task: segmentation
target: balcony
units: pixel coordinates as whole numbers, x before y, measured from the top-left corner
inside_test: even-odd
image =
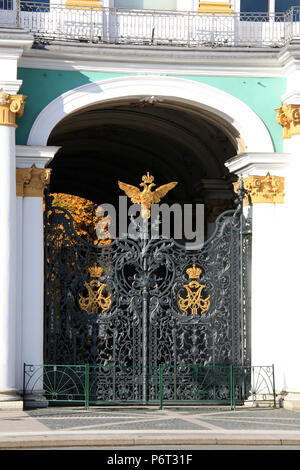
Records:
[[[82,42],[104,44],[119,44],[194,47],[281,47],[292,41],[300,40],[300,7],[293,7],[284,13],[277,13],[273,15],[261,13],[242,13],[220,14],[189,12],[146,10],[128,10],[112,8],[94,7],[85,7],[73,6],[69,0],[68,4],[43,3],[20,0],[0,0],[0,27],[20,27],[34,35],[36,42],[50,41],[61,41]]]

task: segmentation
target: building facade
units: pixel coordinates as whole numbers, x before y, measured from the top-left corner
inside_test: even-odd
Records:
[[[247,313],[249,324],[248,341],[253,366],[268,366],[274,364],[276,394],[288,409],[300,406],[298,278],[297,269],[300,258],[298,243],[298,208],[300,121],[300,6],[297,0],[211,2],[171,0],[77,0],[37,2],[3,0],[0,4],[0,125],[2,164],[0,191],[1,236],[0,297],[0,392],[4,400],[16,399],[23,387],[23,364],[44,364],[45,319],[44,313],[48,292],[44,287],[45,269],[43,218],[45,192],[73,194],[101,204],[106,202],[116,204],[119,194],[116,182],[120,180],[137,185],[148,170],[155,175],[159,184],[175,181],[180,182],[168,202],[199,203],[216,214],[233,207],[234,184],[242,177],[248,196],[244,201],[244,214],[252,224],[251,290]],[[216,218],[206,216],[206,238],[214,232]]]

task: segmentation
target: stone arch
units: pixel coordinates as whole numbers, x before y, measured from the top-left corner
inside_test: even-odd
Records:
[[[244,151],[251,152],[274,152],[272,140],[267,128],[258,115],[247,105],[242,101],[229,94],[211,86],[186,79],[162,76],[130,76],[104,80],[84,85],[66,92],[48,104],[37,117],[32,127],[28,138],[27,145],[47,145],[48,137],[55,126],[65,117],[86,107],[102,103],[113,103],[122,100],[132,100],[153,99],[166,100],[179,106],[200,111],[207,120],[216,123],[233,142],[238,154]]]

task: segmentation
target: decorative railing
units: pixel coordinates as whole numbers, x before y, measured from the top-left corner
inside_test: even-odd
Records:
[[[218,404],[227,405],[234,409],[239,405],[261,406],[262,405],[276,407],[276,399],[274,379],[274,366],[214,366],[184,365],[170,366],[161,364],[157,367],[141,367],[106,365],[108,366],[78,365],[25,365],[24,369],[23,392],[24,408],[44,406],[49,403],[69,405],[73,404],[84,405],[86,409],[91,405],[109,404],[158,404],[161,410],[164,404]],[[145,403],[142,391],[145,380],[147,383],[148,397]]]
[[[251,47],[261,47],[265,46],[280,47],[294,39],[300,39],[300,7],[293,7],[284,13],[268,14],[264,13],[200,14],[196,12],[163,11],[151,10],[131,10],[97,7],[90,8],[61,4],[37,2],[21,0],[0,0],[0,27],[16,25],[33,34],[37,41],[46,40],[82,41],[94,43],[107,43],[153,45],[170,45],[194,47],[242,46]]]

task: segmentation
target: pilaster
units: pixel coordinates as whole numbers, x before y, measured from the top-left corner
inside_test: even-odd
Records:
[[[285,258],[280,268],[280,272],[284,274],[281,278],[280,284],[282,292],[286,292],[284,308],[282,310],[281,322],[282,330],[280,338],[282,362],[284,362],[284,381],[282,389],[285,408],[291,407],[300,409],[300,377],[297,371],[297,364],[300,353],[300,346],[297,332],[300,328],[300,323],[298,291],[299,291],[298,268],[300,261],[299,233],[300,227],[300,222],[297,216],[299,209],[300,143],[300,54],[299,45],[291,44],[281,53],[281,59],[285,66],[287,81],[286,93],[281,98],[281,108],[276,110],[278,124],[282,126],[282,134],[284,150],[290,153],[290,165],[285,184],[285,202],[287,217],[284,236],[282,239],[280,249],[284,248]]]
[[[43,364],[43,302],[44,280],[44,250],[43,227],[43,200],[44,192],[50,181],[51,170],[44,167],[51,161],[59,147],[25,146],[16,146],[16,166],[15,170],[16,176],[17,212],[17,324],[16,332],[17,342],[16,352],[17,360],[17,388],[22,389],[23,363]]]
[[[252,219],[252,252],[251,275],[251,312],[247,312],[251,319],[251,361],[253,366],[275,364],[275,379],[276,391],[280,392],[284,386],[285,374],[285,365],[282,359],[282,349],[278,347],[278,342],[282,340],[282,316],[285,311],[286,298],[281,292],[286,292],[283,287],[285,280],[281,275],[285,260],[285,233],[287,220],[286,215],[285,190],[285,181],[289,171],[291,155],[282,153],[245,153],[229,160],[226,165],[231,172],[243,178],[245,188],[247,192],[244,210],[246,215]]]

